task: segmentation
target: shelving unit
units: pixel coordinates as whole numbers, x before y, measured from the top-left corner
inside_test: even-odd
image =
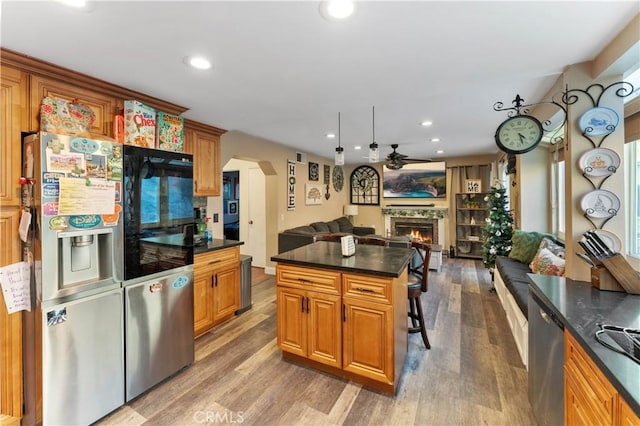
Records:
[[[456,254],[458,257],[482,259],[482,245],[484,241],[483,230],[488,215],[487,208],[487,203],[484,199],[489,194],[485,193],[458,193],[456,196]]]

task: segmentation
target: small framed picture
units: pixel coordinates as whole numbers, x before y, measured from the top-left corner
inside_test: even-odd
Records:
[[[237,200],[227,201],[227,208],[228,214],[237,214],[238,212],[238,202]]]
[[[309,162],[309,175],[308,177],[310,181],[318,181],[319,179],[319,163]]]

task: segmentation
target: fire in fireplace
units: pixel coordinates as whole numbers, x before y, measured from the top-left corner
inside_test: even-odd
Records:
[[[423,221],[421,223],[396,221],[394,225],[394,232],[395,236],[409,236],[413,239],[421,240],[431,244],[434,240],[434,224]]]

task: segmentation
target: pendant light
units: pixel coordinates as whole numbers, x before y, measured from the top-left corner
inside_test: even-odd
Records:
[[[372,134],[372,142],[369,146],[369,163],[377,163],[379,160],[379,152],[378,145],[375,141],[375,107],[372,107],[373,124],[372,126],[373,130]]]
[[[338,147],[336,147],[335,152],[335,165],[340,165],[340,166],[344,165],[344,149],[341,147],[340,142],[341,142],[340,135],[340,111],[338,114]]]

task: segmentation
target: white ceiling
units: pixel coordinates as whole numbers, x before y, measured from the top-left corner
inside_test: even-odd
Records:
[[[497,100],[509,104],[518,93],[529,103],[540,101],[566,66],[593,59],[640,10],[639,1],[502,1],[496,2],[474,1],[359,1],[355,15],[345,22],[330,22],[320,17],[319,2],[224,1],[96,2],[89,12],[79,12],[55,2],[1,1],[1,46],[190,108],[184,117],[230,130],[236,130],[288,145],[301,151],[332,158],[337,141],[327,140],[325,134],[337,131],[337,112],[342,114],[341,137],[348,163],[361,163],[372,138],[371,107],[376,105],[376,141],[382,146],[381,157],[389,154],[391,142],[400,144],[399,152],[415,157],[433,158],[498,152],[493,137],[496,127],[507,116],[492,109]],[[189,69],[182,62],[185,55],[206,54],[214,64],[207,72]],[[423,120],[434,121],[430,129],[418,125]],[[363,145],[360,152],[354,150],[354,145]],[[428,142],[438,136],[442,142]],[[437,148],[446,152],[437,156]]]

